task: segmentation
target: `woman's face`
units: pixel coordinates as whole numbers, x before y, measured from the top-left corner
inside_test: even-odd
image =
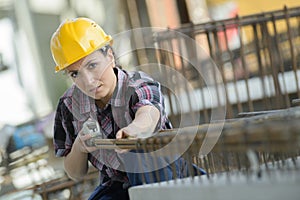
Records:
[[[98,51],[98,50],[81,59],[73,64],[66,68],[67,73],[71,78],[76,85],[82,92],[91,97],[97,100],[101,100],[111,96],[113,92],[116,85],[116,77],[114,73],[113,69],[115,65],[114,57],[111,49],[108,49],[106,57],[102,52]]]

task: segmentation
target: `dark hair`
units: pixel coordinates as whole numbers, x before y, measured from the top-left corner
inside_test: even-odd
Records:
[[[112,51],[113,56],[115,59],[114,58],[115,62],[115,66],[121,67],[117,64],[116,59],[115,53],[113,49],[110,45],[107,45],[103,47],[98,50],[105,56],[107,56],[107,53],[109,49]]]
[[[99,50],[105,57],[107,54],[108,49],[111,49],[114,55],[114,52],[111,46],[109,45],[107,45],[99,49]]]

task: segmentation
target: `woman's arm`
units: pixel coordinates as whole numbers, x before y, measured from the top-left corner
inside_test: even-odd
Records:
[[[65,171],[70,178],[75,180],[79,180],[83,178],[86,174],[88,170],[88,153],[97,149],[90,147],[86,146],[84,141],[90,138],[90,134],[83,134],[83,129],[79,131],[77,136],[74,134],[75,130],[72,123],[73,117],[72,113],[69,110],[65,105],[63,99],[60,99],[59,103],[57,107],[55,118],[54,131],[54,140],[55,150],[56,156],[64,157],[64,165]]]
[[[160,113],[158,109],[154,106],[150,105],[146,105],[141,107],[136,111],[135,118],[128,126],[121,129],[117,132],[116,137],[117,139],[126,138],[143,138],[151,136],[155,129],[160,118]]]
[[[83,128],[78,134],[73,144],[72,148],[70,152],[66,157],[64,161],[64,166],[67,173],[69,177],[75,180],[79,180],[83,178],[83,176],[87,174],[88,170],[88,153],[90,153],[98,149],[94,146],[87,146],[86,144],[86,140],[89,140],[92,136],[87,133],[82,133],[84,132]]]
[[[79,136],[75,139],[75,140],[71,150],[69,154],[65,157],[64,162],[64,167],[67,174],[70,178],[77,181],[83,178],[83,176],[87,174],[88,168],[88,155],[86,151],[85,151],[81,140]]]

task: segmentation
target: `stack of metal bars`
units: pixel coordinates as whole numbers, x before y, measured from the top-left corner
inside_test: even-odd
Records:
[[[157,156],[157,151],[164,150],[158,155],[169,157],[181,153],[180,157],[185,159],[186,163],[185,167],[192,169],[194,164],[202,168],[207,172],[204,176],[199,173],[191,174],[187,177],[183,178],[174,177],[174,180],[152,184],[147,184],[130,188],[130,193],[131,199],[154,199],[164,199],[168,198],[179,199],[183,198],[192,199],[197,199],[201,197],[211,200],[219,199],[223,199],[224,195],[231,199],[280,199],[285,196],[291,199],[299,199],[300,173],[300,122],[300,106],[287,109],[283,109],[243,118],[231,119],[224,122],[213,122],[209,124],[205,124],[195,127],[188,127],[162,131],[152,137],[144,139],[132,139],[124,140],[102,139],[96,140],[96,144],[101,148],[109,149],[122,148],[127,149],[142,150],[149,153],[149,157],[153,157]],[[210,153],[203,155],[199,154],[201,147],[206,140],[217,135],[218,139],[214,145]],[[220,131],[219,127],[222,127],[220,134],[215,134],[214,131]],[[194,141],[186,148],[186,145],[190,140]],[[171,142],[176,143],[171,147],[167,147]],[[175,172],[175,164],[171,165]]]

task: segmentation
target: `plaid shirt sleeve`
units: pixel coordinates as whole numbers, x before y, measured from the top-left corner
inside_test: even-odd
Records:
[[[136,87],[135,92],[135,93],[137,100],[131,107],[134,113],[136,113],[139,108],[146,105],[150,105],[154,106],[159,110],[161,115],[160,117],[160,121],[157,126],[156,130],[160,129],[164,129],[171,128],[171,125],[169,121],[165,112],[164,101],[164,100],[159,83],[155,81],[145,81],[147,82],[143,82]]]
[[[161,103],[161,99],[162,97],[159,88],[159,84],[154,82],[152,83],[145,83],[136,88],[135,93],[137,97],[138,101],[136,103],[133,107],[134,111],[135,111],[142,106],[148,105],[152,105],[158,108],[160,111],[164,109],[162,104]]]
[[[74,128],[72,124],[72,118],[73,118],[71,113],[68,109],[64,104],[62,99],[61,98],[58,104],[55,117],[54,128],[54,136],[53,141],[55,150],[55,154],[58,158],[59,157],[65,156],[71,151],[72,145],[75,139],[74,132]]]

